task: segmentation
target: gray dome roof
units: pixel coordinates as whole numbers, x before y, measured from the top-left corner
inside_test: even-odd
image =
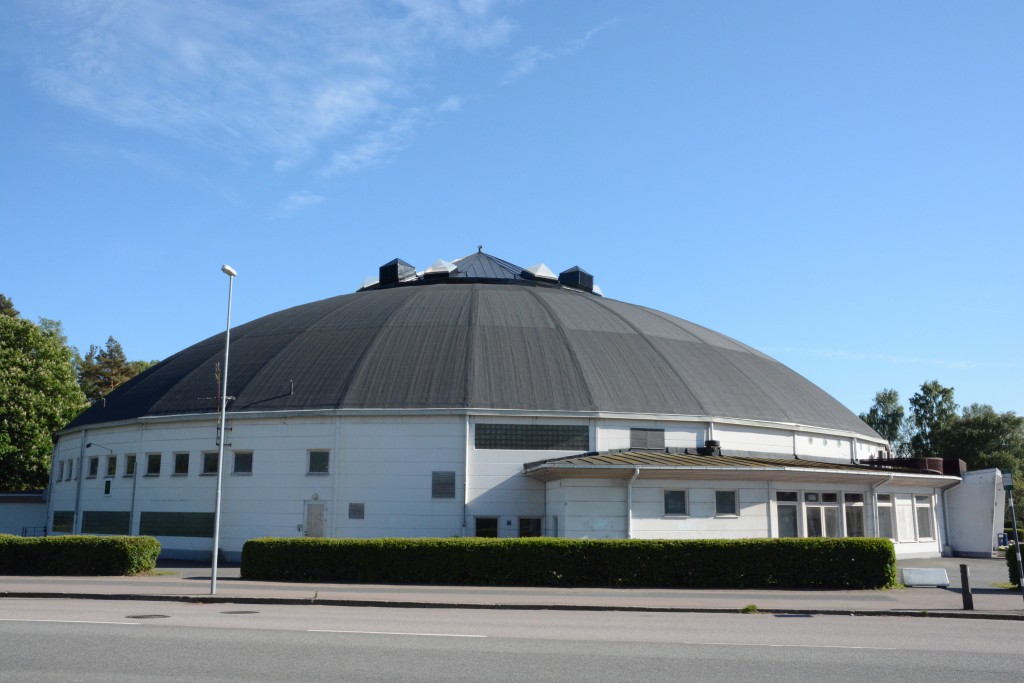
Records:
[[[277,312],[232,329],[228,395],[231,412],[361,408],[368,409],[492,409],[659,414],[762,420],[855,432],[876,439],[878,435],[830,395],[774,359],[721,334],[661,312],[546,281],[472,277],[433,279],[419,277],[387,286],[375,284],[363,290]],[[71,423],[73,427],[151,416],[218,412],[217,372],[223,357],[223,333],[181,351],[118,388]]]

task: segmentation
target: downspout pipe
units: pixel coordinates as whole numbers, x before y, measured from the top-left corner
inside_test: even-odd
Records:
[[[890,472],[887,478],[870,485],[871,496],[871,500],[873,515],[873,521],[875,537],[878,537],[879,530],[878,527],[879,523],[878,516],[878,508],[876,491],[881,486],[892,482],[894,478],[894,473]]]
[[[626,515],[627,527],[626,531],[628,540],[629,539],[633,538],[632,527],[632,520],[633,516],[632,511],[632,489],[633,485],[640,473],[640,468],[638,465],[634,470],[633,474],[627,483],[627,517]]]

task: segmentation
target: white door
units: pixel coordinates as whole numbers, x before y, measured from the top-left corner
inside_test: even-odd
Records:
[[[326,505],[323,503],[306,503],[305,537],[323,537],[325,525],[325,511]]]

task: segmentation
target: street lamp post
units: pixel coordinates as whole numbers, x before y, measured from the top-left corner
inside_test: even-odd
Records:
[[[1024,572],[1022,572],[1022,564],[1020,548],[1020,541],[1018,533],[1013,497],[1013,478],[1011,473],[1003,473],[1003,487],[1009,497],[1012,523],[1014,535],[1014,549],[1016,557],[1018,584],[1023,598],[1024,596]]]
[[[238,273],[228,265],[223,265],[221,271],[229,277],[229,285],[223,373],[221,391],[221,403],[219,441],[214,526],[210,594],[215,596],[218,564],[222,491],[224,446],[226,427],[226,411],[231,314],[233,287],[233,280]]]

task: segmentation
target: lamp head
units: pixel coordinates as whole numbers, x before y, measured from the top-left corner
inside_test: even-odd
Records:
[[[237,272],[229,265],[226,264],[221,267],[222,272],[229,276],[229,277],[233,277],[237,276]]]

